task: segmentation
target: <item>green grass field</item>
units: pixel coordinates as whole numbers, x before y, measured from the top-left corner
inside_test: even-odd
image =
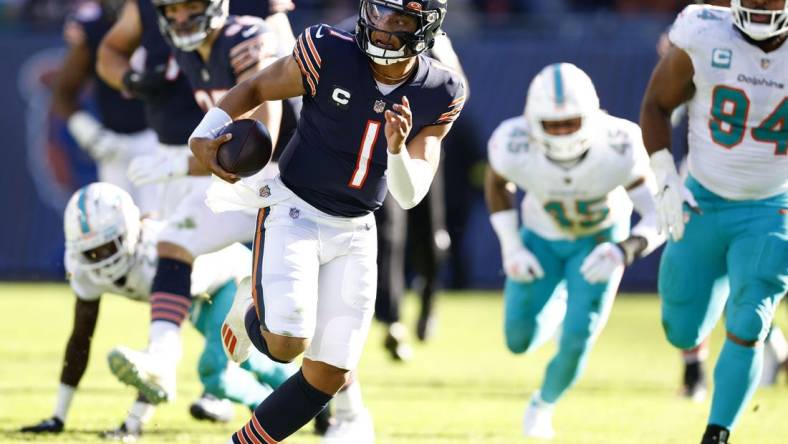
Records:
[[[520,433],[521,418],[527,399],[540,382],[544,368],[554,349],[552,343],[530,356],[513,356],[503,347],[501,298],[491,293],[445,293],[439,304],[440,320],[437,338],[427,345],[417,345],[415,359],[409,364],[392,364],[382,349],[383,330],[375,325],[359,370],[367,404],[374,415],[379,443],[523,443]],[[60,371],[60,362],[72,319],[73,298],[64,284],[1,284],[0,289],[0,338],[0,443],[23,442],[101,442],[97,432],[119,425],[135,393],[114,381],[103,356],[115,344],[144,347],[147,334],[148,306],[115,297],[103,299],[90,365],[75,399],[63,434],[51,437],[27,436],[13,432],[20,427],[51,415]],[[680,376],[680,358],[665,341],[660,326],[657,298],[620,296],[610,320],[593,353],[583,379],[560,403],[555,414],[556,443],[697,443],[704,426],[710,403],[694,404],[675,396]],[[188,415],[188,404],[201,393],[195,370],[202,339],[188,326],[184,329],[185,354],[179,369],[178,400],[160,408],[142,440],[147,443],[181,442],[225,443],[230,434],[248,419],[248,412],[239,407],[233,424],[219,425],[196,422]],[[783,379],[777,387],[759,390],[733,436],[735,444],[788,443],[788,388]],[[317,443],[310,426],[290,439],[291,443]],[[722,341],[722,329],[716,329],[712,341],[712,358],[716,357]],[[788,314],[784,308],[779,311],[778,324],[788,326]],[[414,320],[414,300],[407,301],[407,320]]]

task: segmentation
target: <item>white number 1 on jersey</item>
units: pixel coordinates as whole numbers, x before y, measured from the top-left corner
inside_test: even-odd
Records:
[[[356,167],[350,180],[348,186],[355,189],[360,189],[363,185],[367,177],[374,148],[379,132],[381,122],[372,120],[368,120],[365,128],[359,150]]]

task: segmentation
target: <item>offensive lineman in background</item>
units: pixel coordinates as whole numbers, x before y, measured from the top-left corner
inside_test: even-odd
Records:
[[[69,131],[80,147],[94,159],[97,165],[98,180],[114,184],[128,191],[145,215],[156,211],[157,189],[153,186],[134,186],[125,175],[129,162],[136,157],[154,152],[157,142],[155,133],[146,126],[142,102],[123,96],[99,78],[95,71],[96,54],[100,41],[116,20],[122,5],[122,0],[105,0],[84,2],[65,22],[64,35],[68,49],[54,85],[52,99],[53,111],[66,120]],[[91,83],[94,87],[94,97],[98,113],[98,118],[86,110],[80,108],[81,94]]]
[[[557,353],[547,367],[541,388],[532,396],[523,419],[523,432],[526,436],[547,439],[554,438],[552,417],[555,404],[580,376],[592,346],[607,321],[625,266],[650,253],[665,240],[657,231],[653,181],[639,128],[634,123],[607,115],[600,109],[593,82],[584,72],[571,63],[548,65],[532,81],[528,91],[525,115],[508,119],[499,125],[489,141],[489,167],[486,174],[485,193],[491,222],[500,242],[506,279],[505,290],[505,332],[507,347],[514,353],[530,352],[551,338],[563,320]],[[527,192],[522,205],[523,226],[520,228],[509,181]],[[630,232],[629,223],[633,204],[642,219]],[[563,307],[564,285],[568,296]]]
[[[155,247],[163,222],[147,219],[140,220],[140,211],[126,192],[111,184],[95,183],[76,191],[65,208],[64,217],[66,248],[64,260],[71,288],[76,296],[73,327],[66,347],[55,409],[52,417],[21,431],[35,433],[58,433],[63,431],[72,400],[86,369],[103,294],[114,293],[137,301],[147,301],[157,262]],[[199,296],[190,313],[191,322],[205,338],[205,345],[196,368],[204,390],[202,398],[190,407],[194,418],[221,421],[230,421],[233,411],[232,400],[252,409],[294,372],[294,367],[274,363],[259,353],[255,353],[240,367],[229,363],[224,353],[220,328],[236,291],[249,292],[249,280],[242,281],[251,262],[251,252],[237,243],[220,251],[196,259],[191,293]],[[133,443],[140,435],[144,424],[150,420],[155,406],[139,398],[130,408],[128,416],[119,429],[106,433],[105,437]]]
[[[788,4],[783,0],[732,0],[730,9],[703,5],[689,5],[676,20],[668,37],[673,45],[656,67],[643,100],[641,119],[644,140],[658,183],[657,206],[661,230],[671,236],[662,258],[659,279],[663,324],[668,341],[680,349],[692,349],[707,337],[725,309],[727,336],[714,371],[715,386],[709,420],[701,443],[725,443],[757,385],[763,361],[763,343],[773,319],[775,309],[788,287],[788,102],[785,80],[788,69]],[[689,101],[689,177],[682,183],[670,151],[670,113],[682,103]]]

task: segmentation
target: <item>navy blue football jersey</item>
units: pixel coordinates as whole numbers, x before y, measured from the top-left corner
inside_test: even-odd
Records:
[[[212,47],[210,58],[206,63],[196,51],[183,51],[175,49],[176,60],[192,86],[195,100],[204,111],[215,105],[226,92],[246,77],[253,74],[259,70],[258,62],[261,58],[274,57],[287,54],[288,50],[283,50],[276,36],[261,18],[249,16],[236,16],[230,15]],[[277,144],[274,151],[273,160],[277,161],[295,131],[298,113],[301,106],[301,97],[283,101],[283,112]]]
[[[97,51],[101,40],[114,23],[114,17],[108,16],[99,3],[88,2],[81,5],[74,14],[66,20],[64,28],[64,36],[67,42],[72,45],[86,44],[90,52],[90,62],[94,87],[94,97],[98,113],[98,118],[104,126],[115,132],[127,134],[144,130],[147,126],[144,115],[142,103],[137,100],[126,98],[118,91],[107,84],[95,73],[95,63]]]
[[[213,44],[208,61],[204,61],[197,51],[185,51],[174,48],[174,53],[179,66],[191,84],[196,102],[205,111],[214,106],[225,93],[247,76],[258,71],[261,58],[275,57],[278,50],[278,40],[262,18],[249,16],[234,16],[230,15]]]
[[[298,38],[293,54],[300,68],[305,91],[302,110],[296,133],[280,159],[281,180],[301,198],[322,211],[337,216],[354,217],[366,214],[379,208],[386,194],[387,144],[384,129],[384,111],[401,102],[403,95],[408,97],[413,115],[413,125],[407,143],[426,126],[448,124],[454,121],[461,111],[465,100],[465,87],[461,76],[438,62],[425,56],[418,56],[418,65],[411,77],[388,94],[381,93],[373,76],[369,58],[358,48],[353,35],[327,25],[317,25],[307,29]]]
[[[150,0],[137,0],[143,32],[141,46],[146,50],[145,67],[148,69],[166,64],[168,75],[172,82],[153,100],[145,101],[145,111],[148,124],[156,133],[160,142],[165,144],[178,145],[186,144],[191,133],[203,117],[203,112],[194,100],[191,88],[187,79],[180,72],[179,68],[172,55],[172,51],[160,32],[156,11]]]

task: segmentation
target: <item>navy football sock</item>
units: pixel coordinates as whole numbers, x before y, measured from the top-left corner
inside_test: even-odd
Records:
[[[323,410],[332,398],[332,396],[322,392],[310,385],[305,379],[301,369],[279,387],[260,404],[254,411],[251,419],[231,437],[235,444],[250,443],[275,443],[283,440],[297,431]]]
[[[187,316],[191,305],[191,275],[192,265],[175,259],[160,258],[157,267],[151,288],[150,302],[151,306],[151,321],[163,321],[172,323],[179,326]]]
[[[247,312],[245,316],[245,325],[247,333],[254,347],[273,361],[285,364],[291,362],[282,360],[275,357],[271,354],[261,330],[262,326],[260,321],[254,308],[252,307]]]

